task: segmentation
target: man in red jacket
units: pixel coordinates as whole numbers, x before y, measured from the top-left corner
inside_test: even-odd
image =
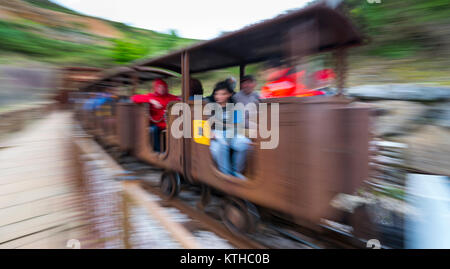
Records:
[[[150,105],[149,117],[150,127],[150,132],[153,134],[154,150],[158,152],[160,151],[160,132],[166,128],[166,122],[164,116],[168,103],[172,101],[178,101],[181,99],[174,95],[168,93],[168,87],[166,82],[161,79],[158,79],[153,82],[153,86],[154,92],[143,95],[135,95],[130,98],[133,102],[138,104],[143,103],[149,103]]]
[[[267,69],[264,71],[264,75],[267,82],[268,83],[264,84],[261,90],[261,98],[270,98],[293,97],[306,97],[311,96],[322,95],[325,93],[322,91],[313,89],[309,89],[305,84],[305,70],[300,71],[296,71],[295,68],[282,66],[282,63],[277,60],[273,60],[268,63]]]

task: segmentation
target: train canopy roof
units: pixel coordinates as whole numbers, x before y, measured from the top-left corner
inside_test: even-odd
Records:
[[[86,90],[102,88],[115,86],[120,85],[126,85],[133,84],[133,80],[137,79],[141,82],[149,81],[154,79],[171,77],[178,75],[175,73],[157,68],[147,67],[126,67],[124,66],[111,69],[104,71],[99,79],[84,86],[81,90]]]
[[[219,37],[209,41],[205,41],[157,58],[143,60],[135,62],[136,66],[149,66],[162,68],[181,73],[181,57],[184,51],[189,53],[190,73],[197,73],[217,69],[259,62],[273,58],[279,58],[285,56],[287,43],[286,37],[293,29],[297,29],[295,40],[301,45],[307,44],[309,54],[358,45],[362,44],[362,37],[344,15],[327,5],[327,0],[307,7],[303,9],[246,27],[242,29]],[[315,37],[316,42],[309,42]]]

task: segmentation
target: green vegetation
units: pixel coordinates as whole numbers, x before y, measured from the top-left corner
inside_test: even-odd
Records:
[[[114,41],[115,44],[113,48],[113,57],[116,62],[121,64],[130,62],[137,59],[141,58],[149,54],[150,47],[132,40],[118,39]]]
[[[41,35],[27,30],[32,30],[32,28],[22,24],[3,21],[0,21],[0,36],[3,36],[0,40],[0,50],[3,54],[12,53],[10,52],[28,55],[30,58],[47,62],[57,63],[61,60],[61,63],[67,63],[68,59],[70,63],[80,63],[84,61],[92,61],[92,57],[106,57],[103,59],[97,59],[101,62],[97,62],[93,65],[99,66],[106,64],[111,64],[111,61],[107,59],[109,53],[110,53],[107,47],[96,45],[83,44],[47,38]],[[71,58],[78,58],[80,59],[70,62]]]
[[[77,65],[107,68],[119,64],[127,64],[137,59],[159,55],[178,48],[189,45],[198,40],[179,38],[174,30],[168,34],[132,27],[122,23],[99,19],[95,19],[118,30],[122,37],[116,38],[106,38],[91,32],[87,21],[63,23],[56,21],[36,20],[19,16],[10,21],[0,20],[0,62],[5,63],[15,60],[16,56],[21,55],[31,60],[58,65]],[[79,16],[88,17],[54,3],[48,0],[23,0],[39,8],[43,8]],[[36,12],[36,18],[41,16]]]
[[[143,29],[132,28],[126,25],[119,23],[113,23],[112,25],[126,34],[126,38],[114,40],[113,57],[116,63],[122,64],[130,62],[137,59],[159,55],[163,54],[181,47],[187,46],[197,41],[198,40],[179,38],[175,30],[171,30],[169,34],[163,34]]]
[[[422,82],[450,85],[450,81],[448,77],[450,53],[450,16],[447,15],[450,5],[449,0],[382,0],[379,4],[361,0],[344,0],[344,10],[354,21],[360,30],[367,38],[367,45],[351,50],[349,85],[365,83]],[[93,31],[90,19],[69,22],[39,19],[40,13],[36,12],[35,16],[22,16],[6,21],[0,21],[0,63],[7,63],[21,57],[36,61],[59,65],[76,65],[102,67],[107,68],[119,64],[128,64],[137,59],[157,56],[193,44],[199,40],[180,38],[174,30],[167,34],[129,26],[123,23],[93,18],[121,33],[114,38],[106,38]],[[83,17],[90,17],[61,6],[49,0],[23,0],[24,5],[33,5],[36,9],[43,8]],[[216,82],[226,74],[211,73],[210,77],[214,77]],[[246,68],[248,73],[257,74],[259,67]],[[229,69],[226,75],[237,75],[236,71]],[[205,90],[213,87],[207,83]],[[288,13],[294,10],[283,12]]]
[[[388,197],[399,200],[404,200],[406,196],[406,194],[405,190],[397,188],[391,187],[386,187],[383,189],[379,189],[375,190],[374,188],[371,193],[377,196],[383,196]]]
[[[364,52],[370,56],[379,56],[389,58],[409,58],[422,56],[429,57],[435,57],[438,55],[450,56],[450,40],[448,37],[448,33],[450,26],[450,16],[448,16],[448,10],[450,10],[450,2],[447,0],[381,0],[381,3],[369,3],[369,1],[353,0],[345,0],[346,9],[356,23],[370,39],[370,43],[365,47]]]

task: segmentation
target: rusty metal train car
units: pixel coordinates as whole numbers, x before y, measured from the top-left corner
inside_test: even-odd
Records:
[[[280,16],[210,40],[155,58],[138,61],[131,65],[106,72],[102,78],[83,87],[83,91],[99,91],[106,88],[125,88],[130,96],[139,84],[158,78],[174,77],[181,80],[182,90],[181,98],[192,110],[194,103],[189,98],[189,88],[191,75],[232,67],[239,67],[241,77],[246,75],[246,66],[262,62],[274,57],[282,58],[293,65],[308,56],[329,53],[333,56],[337,78],[337,94],[330,96],[295,97],[262,99],[261,104],[279,104],[279,145],[272,149],[263,149],[259,146],[267,139],[260,136],[252,140],[252,149],[249,155],[244,180],[221,173],[217,168],[210,153],[208,139],[176,138],[170,133],[172,125],[181,115],[172,115],[171,109],[177,102],[170,103],[167,109],[167,129],[162,134],[164,143],[162,152],[155,152],[151,146],[148,129],[152,123],[148,120],[148,106],[134,104],[130,102],[116,102],[108,115],[87,115],[81,117],[85,127],[110,144],[114,144],[145,162],[162,168],[166,171],[161,178],[161,186],[168,196],[175,196],[180,188],[180,180],[203,186],[204,194],[202,201],[206,204],[210,188],[223,194],[226,199],[222,216],[228,227],[236,230],[247,231],[251,230],[257,216],[255,209],[280,215],[292,222],[318,230],[323,219],[334,219],[339,221],[340,215],[329,203],[339,193],[354,193],[368,176],[369,166],[369,108],[357,103],[343,95],[346,71],[346,53],[349,48],[363,44],[363,38],[346,16],[322,2],[288,14]],[[198,126],[194,114],[190,113],[190,129],[195,130]],[[266,117],[270,120],[270,110]],[[200,121],[208,119],[204,116]]]
[[[58,103],[61,108],[66,108],[69,103],[69,95],[78,92],[79,88],[85,84],[99,79],[99,74],[103,69],[88,67],[73,67],[64,67],[59,70],[60,80],[57,91],[55,92],[54,99]]]

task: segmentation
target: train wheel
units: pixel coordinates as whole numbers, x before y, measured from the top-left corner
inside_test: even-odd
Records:
[[[233,198],[229,198],[225,203],[221,214],[222,220],[229,230],[235,233],[250,233],[254,231],[256,225],[256,221],[258,217],[255,206],[248,202],[238,199]]]
[[[160,188],[164,196],[168,198],[172,198],[178,195],[180,191],[180,187],[181,183],[180,177],[178,173],[171,171],[165,171],[162,175],[160,181]]]
[[[206,206],[208,205],[211,200],[211,191],[210,187],[204,184],[202,184],[201,187],[201,198],[199,202],[196,205],[199,210],[204,211]]]

